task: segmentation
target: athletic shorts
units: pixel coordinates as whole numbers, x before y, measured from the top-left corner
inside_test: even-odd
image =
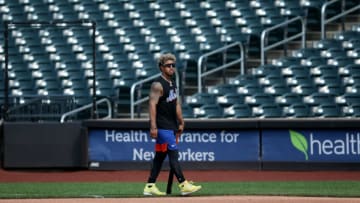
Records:
[[[174,131],[172,130],[158,129],[158,136],[156,140],[155,151],[158,152],[165,152],[168,150],[177,150],[178,148],[176,142],[176,136]]]

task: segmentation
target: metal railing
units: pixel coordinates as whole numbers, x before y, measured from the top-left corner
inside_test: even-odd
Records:
[[[131,119],[134,119],[135,110],[135,106],[140,104],[149,100],[149,96],[147,96],[143,98],[141,98],[135,101],[135,93],[136,87],[147,82],[149,82],[159,77],[160,77],[161,73],[157,73],[159,74],[154,75],[139,81],[135,83],[131,86],[130,93],[130,113]],[[179,88],[179,75],[177,71],[175,71],[176,81],[177,88]]]
[[[6,120],[11,121],[37,121],[35,122],[43,121],[58,120],[62,114],[70,110],[75,108],[76,104],[75,98],[74,96],[54,95],[49,96],[31,95],[24,95],[18,96],[10,95],[8,96],[9,102],[8,100],[9,107],[6,113]],[[4,99],[3,95],[0,95],[0,100]]]
[[[85,105],[73,110],[63,114],[61,117],[60,122],[63,123],[64,123],[67,117],[71,115],[75,114],[87,109],[92,108],[93,108],[93,103],[91,103],[86,105]],[[103,98],[101,99],[96,101],[95,104],[97,105],[102,103],[106,103],[108,108],[107,109],[107,115],[101,119],[110,118],[112,118],[112,114],[113,110],[112,108],[111,101],[107,98]]]
[[[350,13],[356,10],[360,9],[360,4],[345,11],[344,12],[345,2],[344,0],[333,0],[323,4],[321,8],[321,39],[326,39],[326,32],[325,25],[329,23]],[[329,5],[339,2],[340,1],[342,1],[342,5],[341,7],[342,11],[339,14],[332,17],[328,19],[326,19],[326,10]]]
[[[201,56],[198,60],[198,92],[201,93],[202,91],[202,78],[220,70],[222,70],[232,66],[238,63],[240,63],[240,70],[241,74],[244,74],[245,70],[244,69],[244,48],[242,43],[238,42],[233,43],[225,46],[205,54]],[[202,72],[204,61],[206,58],[212,55],[216,54],[221,53],[231,48],[238,46],[239,46],[240,50],[239,57],[239,59],[226,63],[218,67],[205,72]]]
[[[305,20],[302,16],[297,16],[281,23],[263,30],[261,34],[261,65],[265,65],[265,52],[275,47],[279,46],[297,38],[301,37],[302,39],[302,48],[306,48],[306,25]],[[266,38],[268,33],[278,28],[287,26],[296,21],[300,21],[302,26],[301,32],[293,35],[273,44],[265,46]]]

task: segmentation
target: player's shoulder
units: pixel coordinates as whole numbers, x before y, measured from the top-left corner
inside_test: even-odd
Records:
[[[151,89],[162,89],[163,88],[161,82],[157,81],[153,81],[151,85]]]

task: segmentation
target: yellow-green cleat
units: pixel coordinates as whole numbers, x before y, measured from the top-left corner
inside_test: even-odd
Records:
[[[156,186],[155,183],[147,183],[145,186],[143,193],[144,195],[149,196],[155,195],[158,196],[162,196],[167,194],[165,192],[161,192]]]
[[[183,183],[179,184],[179,188],[180,188],[181,195],[188,195],[195,192],[199,191],[202,188],[199,184],[198,186],[193,184],[193,182],[188,182],[190,181],[185,180]]]

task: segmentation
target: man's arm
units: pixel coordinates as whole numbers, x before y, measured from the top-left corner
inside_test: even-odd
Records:
[[[185,123],[184,124],[184,120],[182,114],[181,102],[179,101],[179,97],[177,100],[176,109],[176,113],[177,119],[179,123],[177,134],[177,136],[181,136],[179,135],[183,132]]]
[[[151,86],[149,98],[149,108],[150,126],[150,135],[152,138],[156,138],[157,136],[156,113],[157,114],[156,108],[157,102],[158,104],[159,99],[162,95],[162,90],[163,92],[162,85],[158,82],[153,82]]]

